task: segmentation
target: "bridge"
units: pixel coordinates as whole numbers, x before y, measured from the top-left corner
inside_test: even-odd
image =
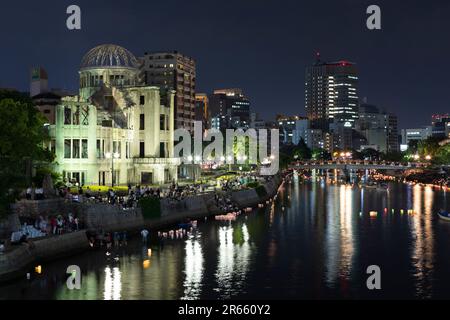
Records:
[[[300,162],[293,163],[288,167],[291,169],[304,169],[333,170],[337,169],[338,170],[348,171],[349,170],[353,171],[362,170],[406,170],[426,168],[426,164],[422,163],[414,163],[409,162],[407,163],[391,162],[361,161],[316,161],[302,162],[298,161]]]

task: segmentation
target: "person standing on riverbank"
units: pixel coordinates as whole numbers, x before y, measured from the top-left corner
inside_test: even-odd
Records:
[[[114,245],[115,247],[119,247],[120,241],[120,236],[118,232],[114,232],[113,238],[114,240]]]
[[[125,231],[123,231],[121,235],[122,244],[125,246],[127,245],[127,232]]]
[[[144,243],[147,243],[148,235],[149,235],[149,231],[147,229],[143,229],[141,232],[142,240]]]

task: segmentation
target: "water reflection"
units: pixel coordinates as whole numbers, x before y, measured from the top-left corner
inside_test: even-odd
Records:
[[[105,268],[104,292],[104,300],[120,300],[121,298],[122,283],[121,282],[121,273],[118,267],[114,267],[111,272],[111,268],[109,266]]]
[[[220,298],[224,299],[229,298],[236,292],[240,291],[244,285],[247,274],[250,261],[251,248],[249,242],[250,238],[247,226],[244,222],[243,224],[234,226],[231,224],[227,226],[221,226],[218,231],[219,237],[218,257],[217,270],[215,274],[217,283],[217,288],[215,289],[219,294]]]
[[[201,233],[196,233],[190,235],[185,245],[185,268],[184,275],[185,273],[184,288],[184,295],[181,299],[199,299],[201,292],[202,281],[204,270],[203,264],[204,264],[203,252],[200,241],[201,237]]]
[[[413,276],[416,280],[415,283],[416,295],[420,297],[431,297],[432,291],[430,280],[432,278],[433,266],[433,246],[434,238],[432,230],[432,218],[433,190],[428,185],[424,189],[419,185],[415,185],[412,192],[413,202],[413,213],[411,229],[412,239],[412,254],[411,261],[414,269]],[[422,200],[424,200],[424,205],[422,205]]]
[[[289,299],[308,298],[373,298],[373,292],[369,292],[365,286],[367,265],[380,264],[383,276],[382,292],[375,298],[450,298],[450,256],[447,251],[450,235],[450,223],[438,219],[435,214],[438,209],[448,207],[446,193],[428,187],[391,184],[388,192],[375,189],[362,189],[334,184],[306,183],[298,181],[286,185],[274,203],[228,223],[213,221],[199,224],[198,230],[184,240],[167,240],[164,245],[153,243],[143,246],[141,239],[131,240],[126,247],[114,248],[111,257],[106,257],[103,249],[42,265],[42,274],[33,275],[30,281],[23,280],[9,285],[0,286],[0,299],[154,299],[170,299],[285,298]],[[69,290],[66,286],[66,267],[73,264],[79,265],[83,273],[81,290]],[[377,215],[370,216],[369,211],[377,211]]]
[[[326,240],[325,253],[326,269],[325,280],[330,287],[335,287],[338,279],[349,279],[352,269],[354,250],[353,227],[354,229],[353,221],[354,212],[353,203],[354,191],[351,186],[330,186],[329,189],[330,194],[327,198],[327,211]]]
[[[347,278],[350,276],[354,251],[353,232],[352,218],[353,212],[353,190],[351,186],[340,186],[340,210],[339,214],[341,223],[340,232],[340,239],[341,255],[340,272],[343,277]]]

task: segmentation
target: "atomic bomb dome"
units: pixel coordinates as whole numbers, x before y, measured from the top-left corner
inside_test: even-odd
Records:
[[[96,47],[92,49],[83,57],[80,68],[82,69],[93,68],[138,68],[139,64],[137,59],[131,52],[124,48],[120,46],[111,44],[105,44]]]

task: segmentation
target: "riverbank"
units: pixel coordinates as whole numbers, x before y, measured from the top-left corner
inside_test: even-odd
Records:
[[[88,205],[83,212],[86,229],[77,232],[35,240],[30,239],[28,243],[22,244],[0,255],[0,282],[12,280],[25,275],[26,270],[40,263],[72,255],[91,248],[86,232],[100,230],[105,232],[126,231],[132,234],[138,234],[144,227],[154,231],[175,225],[188,219],[192,220],[211,217],[225,212],[214,205],[214,194],[204,194],[206,195],[193,196],[184,200],[185,202],[178,208],[174,208],[166,203],[162,204],[160,217],[152,219],[145,219],[140,208],[125,211],[117,206],[105,204],[96,204]],[[239,209],[258,206],[259,203],[264,203],[276,195],[283,181],[282,177],[277,175],[261,185],[262,189],[250,189],[231,192],[230,197]]]

